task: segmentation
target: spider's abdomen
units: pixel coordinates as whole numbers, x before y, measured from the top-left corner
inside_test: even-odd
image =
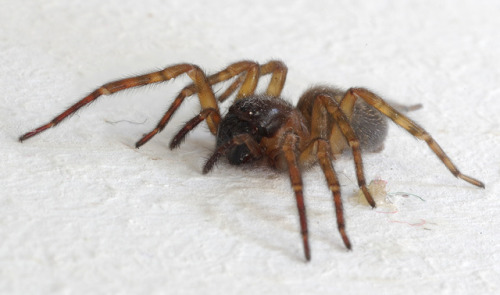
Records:
[[[383,143],[386,137],[388,129],[388,123],[385,116],[362,100],[360,98],[355,102],[352,114],[349,119],[350,124],[360,143],[362,150],[366,152],[373,152],[380,151],[383,147]],[[297,107],[308,122],[311,122],[314,102],[317,96],[322,94],[331,97],[336,103],[340,103],[345,94],[345,91],[335,88],[327,86],[317,86],[310,89],[303,94],[299,100]],[[340,152],[348,147],[346,140],[340,139],[344,142],[332,142],[333,147],[339,147],[337,151]],[[333,117],[329,117],[327,130],[331,130],[335,122]]]
[[[352,116],[350,121],[353,129],[360,141],[360,145],[363,150],[367,152],[380,152],[383,148],[383,143],[387,135],[388,129],[388,123],[386,117],[374,108],[363,101],[358,100],[355,104]]]
[[[294,108],[290,104],[283,100],[278,98],[261,95],[243,98],[237,101],[229,108],[228,112],[221,122],[218,129],[216,145],[218,147],[229,141],[235,136],[241,134],[249,134],[255,142],[259,144],[263,138],[268,138],[273,137],[276,133],[287,121],[290,113],[294,112]],[[251,153],[247,145],[241,144],[232,148],[227,151],[226,156],[230,163],[234,165],[255,161],[259,159],[261,155],[256,155]]]

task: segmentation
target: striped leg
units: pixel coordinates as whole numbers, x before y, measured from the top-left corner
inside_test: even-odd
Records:
[[[437,156],[454,176],[472,184],[476,186],[484,188],[486,186],[481,181],[466,175],[462,174],[434,139],[421,127],[406,116],[392,107],[381,98],[369,90],[362,88],[350,88],[347,92],[341,103],[341,106],[346,100],[346,104],[354,104],[354,101],[358,98],[362,99],[392,120],[392,121],[406,130],[415,137],[426,142],[430,148]]]
[[[189,64],[180,64],[171,66],[159,71],[135,77],[119,80],[105,84],[98,88],[47,123],[23,135],[19,139],[21,142],[46,130],[55,126],[73,114],[81,108],[96,100],[103,95],[110,95],[116,92],[127,89],[170,80],[182,74],[187,73],[192,80],[197,89],[202,109],[212,108],[218,111],[218,106],[213,92],[203,71],[197,66]],[[207,119],[207,124],[211,130],[216,130],[219,122],[218,117],[210,116]]]
[[[212,86],[221,82],[226,81],[234,77],[238,77],[219,97],[219,103],[225,100],[239,88],[236,100],[253,94],[261,76],[271,74],[271,80],[266,93],[273,96],[279,96],[283,88],[286,78],[287,68],[281,61],[271,61],[261,66],[254,62],[248,61],[242,61],[230,65],[223,70],[208,77],[208,83]],[[171,118],[185,99],[198,91],[196,85],[192,84],[184,88],[178,95],[172,103],[167,111],[153,130],[144,136],[136,143],[136,147],[140,147],[165,128]],[[215,134],[216,130],[209,129]]]

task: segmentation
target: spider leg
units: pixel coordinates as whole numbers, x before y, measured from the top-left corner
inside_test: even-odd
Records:
[[[224,101],[232,95],[241,85],[245,79],[246,78],[245,75],[241,74],[240,74],[234,82],[217,98],[220,103],[224,102]]]
[[[261,76],[271,74],[271,80],[265,93],[270,96],[277,97],[280,95],[285,83],[287,72],[287,67],[283,62],[276,60],[272,60],[262,65],[248,61],[244,61],[232,64],[220,72],[213,75],[215,81],[210,80],[211,85],[224,81],[241,74],[244,77],[239,77],[233,82],[222,96],[224,100],[233,93],[236,89],[240,88],[236,99],[240,99],[254,94],[255,89]]]
[[[301,161],[306,161],[300,163],[308,163],[313,161],[313,159],[318,161],[321,167],[329,188],[332,193],[337,221],[337,227],[346,248],[351,250],[351,245],[345,229],[345,223],[339,182],[332,164],[333,158],[331,154],[330,141],[320,137],[315,137],[301,154]]]
[[[312,112],[311,139],[322,138],[330,138],[330,145],[333,143],[332,139],[335,133],[336,129],[347,142],[351,148],[354,160],[356,173],[358,184],[369,204],[374,208],[376,204],[366,186],[366,182],[363,170],[363,165],[359,141],[354,131],[350,125],[348,118],[341,109],[342,105],[337,104],[333,97],[324,94],[320,94],[315,97],[315,99]],[[333,126],[332,130],[325,130],[327,125],[325,111],[334,118],[335,122]],[[303,161],[310,157],[312,145],[306,149],[307,153],[302,156]],[[330,135],[326,133],[330,131]]]
[[[146,143],[153,137],[164,129],[173,115],[181,105],[185,98],[195,94],[198,90],[194,83],[183,88],[170,106],[155,128],[140,139],[136,144],[136,148],[138,148]],[[246,61],[233,64],[224,70],[212,75],[208,77],[208,82],[211,86],[229,79],[252,67],[256,65],[255,63]],[[243,75],[243,78],[238,77],[237,81],[241,80],[245,81],[247,76]],[[210,129],[212,134],[216,134],[216,129]],[[235,88],[234,82],[228,89]],[[236,87],[240,86],[238,83]],[[229,93],[228,96],[233,93]],[[233,92],[237,89],[234,89]]]
[[[37,128],[23,135],[19,139],[21,142],[46,130],[55,126],[81,108],[96,100],[103,95],[109,95],[122,90],[170,80],[182,74],[187,73],[192,80],[197,89],[202,109],[211,108],[218,110],[216,99],[204,73],[197,66],[189,64],[178,64],[166,68],[160,71],[154,72],[139,76],[114,81],[103,85],[76,103],[53,119],[48,123]],[[214,133],[219,122],[215,117],[211,116],[206,119],[209,127]]]
[[[283,62],[274,60],[267,63],[261,66],[260,71],[260,75],[266,75],[270,73],[272,74],[270,82],[266,91],[266,95],[273,97],[278,97],[280,96],[286,80],[287,72],[287,67]]]
[[[282,148],[288,167],[291,184],[295,194],[301,230],[301,234],[303,242],[303,247],[306,260],[310,261],[311,257],[308,236],[308,229],[306,211],[303,194],[303,186],[302,179],[297,160],[297,147],[299,139],[296,134],[289,132],[284,135]]]
[[[197,125],[204,121],[208,116],[212,115],[216,117],[220,120],[220,115],[218,111],[214,109],[210,108],[209,108],[202,110],[198,115],[194,117],[185,124],[173,138],[170,144],[170,149],[173,149],[178,147],[183,141],[188,132],[189,132],[194,129]]]
[[[207,78],[208,82],[211,86],[238,76],[237,78],[226,90],[219,98],[220,103],[225,100],[239,88],[240,88],[237,99],[253,94],[257,85],[259,77],[268,74],[272,74],[271,79],[266,94],[273,96],[279,96],[283,88],[286,79],[287,69],[286,65],[280,61],[273,60],[261,66],[254,62],[248,61],[237,62],[230,65],[221,71],[211,75]],[[198,91],[195,85],[191,84],[182,89],[169,108],[153,130],[144,136],[136,143],[136,147],[140,147],[165,128],[169,121],[186,97],[193,95]],[[255,72],[258,67],[259,73]],[[246,72],[251,72],[250,76]],[[215,131],[211,130],[214,135]]]
[[[351,249],[351,244],[348,238],[345,228],[345,222],[343,212],[343,208],[340,190],[340,185],[334,169],[332,163],[332,159],[328,141],[319,139],[316,141],[318,145],[318,150],[317,157],[324,174],[329,187],[333,195],[333,199],[335,207],[336,216],[337,220],[337,226],[343,241],[347,249]]]
[[[349,120],[350,123],[357,136],[361,146],[368,151],[373,152],[377,152],[383,150],[384,145],[383,143],[387,130],[387,123],[385,122],[383,114],[377,113],[378,111],[363,101],[359,106],[358,113],[356,116],[355,105],[359,104],[357,101],[353,100],[349,93],[344,92],[341,96],[335,97],[336,102],[340,103],[340,108]],[[348,143],[346,142],[339,126],[335,125],[329,130],[331,132],[329,136],[333,154],[340,154],[348,147]],[[401,112],[408,112],[420,109],[422,104],[410,105],[411,106],[391,102],[389,104],[397,110]],[[333,96],[327,88],[322,94]],[[360,111],[364,117],[363,123],[360,122],[359,113]],[[379,127],[372,126],[374,125],[379,125]],[[363,104],[364,108],[360,108]]]
[[[180,91],[178,95],[172,103],[167,111],[158,123],[156,127],[152,131],[145,135],[134,145],[138,148],[143,145],[147,142],[154,136],[163,130],[169,121],[172,116],[182,103],[186,97],[188,97],[196,93],[197,89],[195,85],[191,84]]]
[[[302,152],[300,156],[301,163],[310,164],[316,160],[319,162],[330,190],[333,196],[338,229],[346,248],[351,249],[351,245],[345,229],[345,222],[343,214],[343,207],[341,197],[339,182],[332,164],[333,160],[331,142],[328,138],[331,138],[331,133],[337,130],[342,140],[347,140],[353,151],[359,187],[361,187],[365,197],[372,207],[375,207],[375,202],[366,187],[359,148],[359,143],[352,129],[348,123],[347,118],[333,98],[324,94],[319,94],[314,97],[313,105],[310,117],[310,122],[311,140],[308,145]],[[328,123],[328,116],[333,116],[336,122],[331,128]]]
[[[287,71],[287,67],[280,61],[273,60],[265,64],[260,66],[260,76],[266,75],[271,73],[272,74],[270,82],[266,91],[266,95],[274,97],[280,97],[286,78]],[[228,98],[236,89],[238,89],[243,82],[246,76],[240,75],[228,88],[218,99],[221,102]]]
[[[462,174],[434,139],[421,127],[406,116],[392,107],[381,98],[369,90],[362,88],[350,88],[347,92],[343,100],[346,100],[346,104],[353,104],[357,98],[360,98],[375,108],[383,114],[392,120],[392,121],[406,130],[415,137],[426,142],[430,148],[437,156],[454,176],[481,188],[485,187],[484,183],[472,177]]]
[[[164,129],[185,98],[195,94],[198,90],[195,84],[190,84],[180,91],[179,95],[174,100],[155,128],[140,139],[136,144],[136,148],[138,148],[146,143],[153,137]],[[212,86],[218,83],[228,80],[235,76],[240,74],[248,69],[258,64],[248,61],[243,61],[232,64],[225,69],[217,73],[210,75],[207,79],[209,84]],[[216,134],[216,129],[210,129],[212,134]],[[229,88],[234,88],[232,84]]]
[[[260,77],[259,65],[256,63],[250,63],[245,67],[246,69],[246,73],[244,74],[244,78],[239,91],[236,97],[236,100],[249,96],[254,94],[256,88]]]

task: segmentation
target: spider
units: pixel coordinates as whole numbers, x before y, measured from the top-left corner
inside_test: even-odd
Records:
[[[203,167],[203,174],[208,173],[223,155],[231,165],[239,165],[262,160],[275,169],[287,170],[297,204],[304,255],[307,261],[311,259],[301,170],[319,162],[333,199],[338,230],[346,248],[351,250],[351,243],[346,232],[339,183],[332,161],[346,150],[351,150],[354,162],[358,185],[371,207],[376,205],[366,185],[361,153],[381,150],[387,133],[387,117],[417,138],[424,141],[454,176],[481,188],[485,187],[482,182],[461,173],[433,138],[421,127],[404,115],[402,108],[392,106],[376,94],[364,88],[350,88],[346,91],[326,86],[317,86],[309,89],[301,96],[296,107],[280,97],[287,74],[287,67],[281,61],[273,60],[261,65],[251,61],[242,61],[234,63],[214,74],[207,76],[198,66],[186,63],[173,65],[159,71],[104,84],[45,124],[19,137],[21,142],[58,124],[80,109],[103,95],[109,95],[129,88],[163,82],[187,73],[193,82],[181,90],[155,128],[140,139],[136,144],[137,149],[162,131],[185,98],[197,93],[202,110],[184,125],[173,138],[170,144],[171,149],[177,148],[189,132],[204,121],[216,139],[215,149]],[[220,115],[219,105],[238,90],[235,99],[225,116]],[[265,94],[254,94],[261,76],[271,75]],[[216,84],[233,79],[227,89],[216,98],[212,87]]]

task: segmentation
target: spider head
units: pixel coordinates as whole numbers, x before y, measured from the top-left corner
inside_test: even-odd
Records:
[[[265,96],[251,96],[237,101],[229,108],[228,112],[221,122],[217,134],[217,148],[230,141],[236,136],[242,134],[248,134],[254,142],[259,144],[264,137],[270,137],[274,135],[285,122],[287,115],[287,110],[292,108],[289,104],[282,100]],[[237,165],[254,161],[260,159],[263,153],[258,154],[252,153],[246,143],[233,145],[226,151],[225,156],[229,160],[230,164]]]

